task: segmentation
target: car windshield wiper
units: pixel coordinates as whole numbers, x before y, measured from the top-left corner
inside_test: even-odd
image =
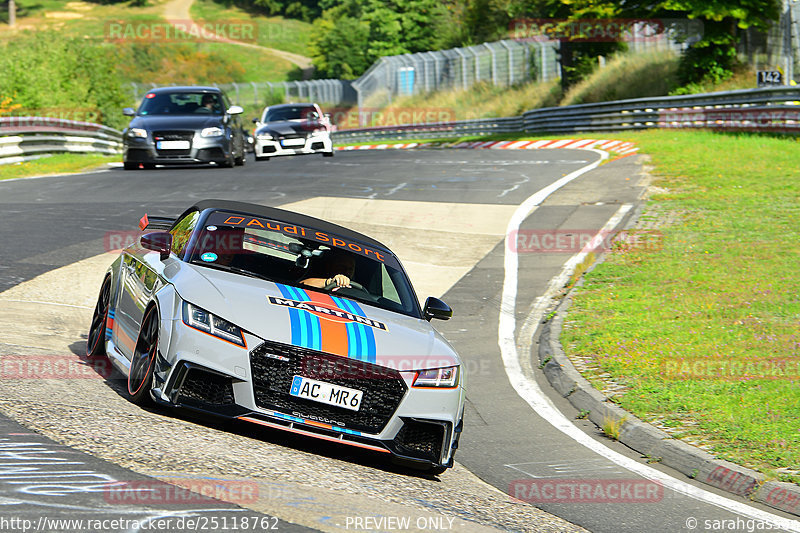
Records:
[[[192,261],[193,264],[195,264],[215,269],[226,271],[260,279],[268,281],[275,281],[268,277],[249,270],[244,269],[236,267],[226,265],[206,263],[202,262]]]

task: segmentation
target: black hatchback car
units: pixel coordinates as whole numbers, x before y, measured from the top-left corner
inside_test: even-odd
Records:
[[[223,91],[214,87],[187,86],[183,87],[164,87],[153,89],[146,94],[136,112],[131,108],[124,108],[123,114],[134,117],[123,133],[123,161],[125,170],[132,170],[141,167],[152,168],[157,164],[166,165],[202,163],[213,163],[225,167],[244,164],[246,159],[246,148],[239,116],[243,111],[241,107],[232,105]]]

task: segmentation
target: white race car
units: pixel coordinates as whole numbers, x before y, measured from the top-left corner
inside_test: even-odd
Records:
[[[292,212],[251,204],[208,199],[191,207],[176,219],[145,217],[139,225],[146,232],[136,244],[124,249],[105,275],[90,329],[87,351],[90,357],[107,357],[126,377],[131,401],[184,408],[385,453],[410,466],[438,473],[451,466],[462,428],[465,400],[463,365],[453,347],[429,324],[431,319],[449,319],[452,312],[445,303],[431,296],[422,309],[398,258],[379,241],[330,223]],[[330,273],[345,261],[349,270],[346,285]]]
[[[265,108],[260,119],[253,119],[256,125],[254,149],[256,161],[268,160],[270,157],[286,155],[321,154],[326,157],[332,157],[334,153],[330,136],[331,126],[330,120],[324,115],[317,104],[310,103],[276,105]]]

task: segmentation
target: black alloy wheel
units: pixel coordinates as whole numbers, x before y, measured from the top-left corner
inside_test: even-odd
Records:
[[[138,405],[153,405],[150,394],[155,360],[158,347],[159,325],[159,314],[156,307],[152,306],[146,311],[132,359],[128,377],[128,391],[131,401]]]
[[[94,311],[87,341],[87,357],[97,357],[106,355],[105,346],[106,337],[105,335],[107,326],[110,303],[111,279],[107,276],[102,285]]]

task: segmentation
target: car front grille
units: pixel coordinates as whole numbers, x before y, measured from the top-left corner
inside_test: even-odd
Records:
[[[255,400],[258,407],[367,433],[380,433],[389,421],[407,391],[407,386],[397,370],[357,360],[299,347],[266,341],[250,352],[250,359]],[[294,375],[301,376],[362,391],[363,395],[359,411],[355,411],[289,395]]]
[[[275,136],[275,139],[279,140],[288,139],[306,139],[308,135],[305,133],[298,133],[294,132],[294,133],[279,134]]]
[[[153,138],[158,144],[158,141],[189,141],[189,149],[157,149],[157,153],[161,156],[174,156],[189,155],[191,151],[191,145],[194,135],[194,131],[167,130],[165,131],[157,131],[153,132]]]
[[[191,141],[194,136],[194,131],[157,131],[153,133],[153,138],[156,140],[186,140]]]

